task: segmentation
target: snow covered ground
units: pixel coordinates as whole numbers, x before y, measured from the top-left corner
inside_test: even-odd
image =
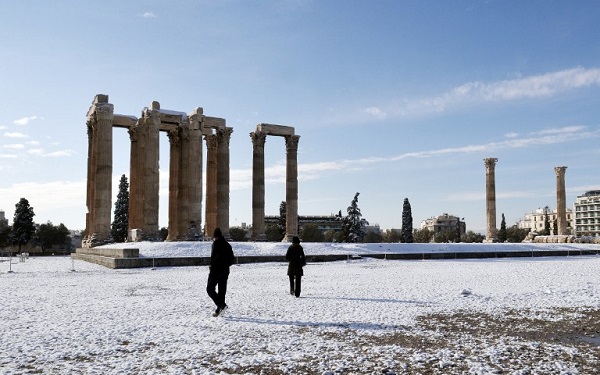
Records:
[[[327,263],[309,263],[305,269],[302,296],[297,299],[289,295],[285,263],[247,264],[232,266],[227,301],[230,308],[218,319],[210,316],[214,308],[204,289],[209,269],[202,267],[115,270],[65,257],[35,257],[19,263],[14,257],[9,271],[8,258],[0,258],[0,283],[3,292],[0,313],[0,374],[8,374],[326,374],[478,374],[501,373],[526,374],[594,374],[600,369],[600,256],[594,256],[464,260],[404,261],[361,259]],[[181,243],[141,244],[140,253],[144,256],[201,256]],[[279,244],[234,244],[237,255],[256,255],[281,251]],[[303,243],[306,254],[329,253],[332,245]],[[375,244],[364,247],[373,253],[386,244]]]

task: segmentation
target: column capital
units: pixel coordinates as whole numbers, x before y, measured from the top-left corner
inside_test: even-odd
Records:
[[[175,128],[170,130],[167,132],[167,135],[171,145],[174,146],[179,146],[181,141],[180,136],[179,128]]]
[[[301,137],[298,135],[290,135],[292,136],[287,136],[285,137],[286,149],[288,152],[291,151],[297,151],[299,139]]]
[[[218,146],[218,142],[217,137],[215,134],[204,135],[205,142],[206,141],[208,151],[209,150],[216,151]]]
[[[563,175],[563,177],[567,168],[567,166],[558,166],[554,168],[556,175],[559,176]]]
[[[219,144],[220,143],[224,142],[227,146],[229,146],[229,142],[231,137],[231,135],[233,132],[233,128],[229,127],[223,127],[225,128],[218,129],[216,133]]]
[[[113,116],[113,112],[114,108],[113,104],[107,103],[104,103],[100,104],[95,104],[94,109],[94,115],[97,121],[106,120],[111,120]]]
[[[253,146],[258,147],[264,147],[264,145],[266,141],[266,134],[263,132],[257,131],[249,133],[252,140]]]
[[[498,160],[497,158],[485,158],[484,161],[484,165],[485,163],[486,170],[493,170]]]

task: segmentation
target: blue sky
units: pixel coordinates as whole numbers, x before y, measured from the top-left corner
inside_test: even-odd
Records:
[[[566,165],[567,204],[589,189],[600,189],[600,62],[599,33],[600,5],[593,1],[302,1],[105,1],[101,2],[11,0],[0,2],[0,207],[11,221],[20,196],[28,199],[36,214],[35,222],[63,223],[72,230],[85,228],[85,191],[87,150],[86,113],[96,93],[108,94],[116,114],[137,115],[155,99],[164,109],[188,112],[203,106],[205,115],[225,118],[234,131],[231,141],[231,226],[251,222],[251,185],[252,145],[249,135],[259,122],[294,126],[299,136],[299,215],[326,215],[346,210],[356,192],[360,192],[359,206],[365,219],[386,229],[400,227],[403,199],[410,198],[415,226],[427,218],[447,212],[465,218],[468,230],[485,231],[485,157],[497,157],[496,184],[498,222],[503,212],[509,225],[537,207],[556,206],[554,166]],[[283,138],[269,137],[266,144],[266,214],[278,215],[279,203],[285,199],[285,148]],[[114,129],[114,197],[120,174],[129,174],[129,140],[125,129]],[[167,226],[168,140],[161,135],[161,226]]]

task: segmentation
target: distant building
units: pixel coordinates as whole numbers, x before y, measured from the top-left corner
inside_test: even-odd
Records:
[[[521,229],[527,229],[531,232],[542,233],[545,228],[545,217],[547,214],[550,227],[551,234],[555,232],[555,227],[557,224],[557,209],[551,210],[548,206],[541,208],[539,208],[525,215],[523,219],[519,220],[517,226]],[[573,219],[573,212],[571,208],[566,208],[567,230],[568,234],[573,234],[573,227],[572,223]]]
[[[420,225],[420,229],[426,229],[436,234],[445,231],[456,231],[457,226],[461,227],[460,228],[460,232],[461,236],[466,233],[466,223],[457,216],[446,214],[448,213],[444,213],[436,217],[432,217],[422,221]]]
[[[6,219],[5,214],[5,212],[0,210],[0,223],[2,223],[6,225],[8,225],[8,219]]]
[[[326,216],[298,216],[298,231],[300,232],[304,226],[308,224],[312,224],[316,225],[321,232],[332,231],[336,232],[342,230],[342,221],[338,215],[332,215]],[[279,221],[279,216],[265,216],[265,226],[270,225],[277,225]]]
[[[592,190],[584,193],[583,195],[579,196],[574,204],[575,218],[575,234],[578,236],[600,236],[600,190]]]

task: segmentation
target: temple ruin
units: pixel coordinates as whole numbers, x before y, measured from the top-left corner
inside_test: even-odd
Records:
[[[169,158],[168,241],[192,240],[211,235],[215,227],[220,227],[227,238],[229,233],[230,180],[229,145],[233,129],[221,118],[205,116],[202,108],[198,107],[189,114],[161,109],[159,103],[155,101],[142,110],[141,117],[114,114],[114,106],[108,100],[108,95],[99,94],[95,96],[87,115],[88,143],[86,236],[83,241],[83,246],[88,248],[111,241],[112,176],[113,172],[113,128],[127,128],[131,140],[130,157],[129,241],[157,240],[159,230],[159,132],[167,133],[170,146]],[[287,156],[286,188],[287,220],[285,239],[289,240],[298,233],[297,147],[299,138],[292,127],[260,123],[251,135],[254,148],[253,167],[253,239],[264,240],[264,144],[267,135],[283,136],[286,142]],[[202,233],[202,216],[203,186],[202,182],[203,162],[202,138],[207,142],[205,227]]]

